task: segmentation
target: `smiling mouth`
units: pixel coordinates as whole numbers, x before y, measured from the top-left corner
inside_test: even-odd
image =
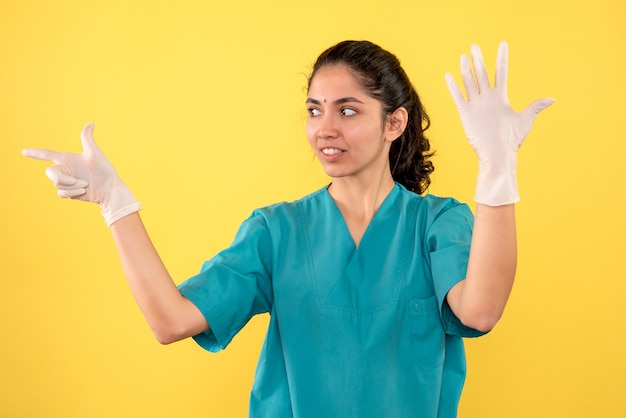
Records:
[[[333,148],[324,148],[321,150],[324,155],[332,156],[333,155],[338,155],[344,152],[344,151],[339,149]]]

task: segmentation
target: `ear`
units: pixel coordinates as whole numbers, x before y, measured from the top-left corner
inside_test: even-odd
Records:
[[[406,128],[408,121],[408,112],[404,107],[400,107],[387,116],[387,129],[385,137],[386,140],[391,142],[395,140],[400,137]]]

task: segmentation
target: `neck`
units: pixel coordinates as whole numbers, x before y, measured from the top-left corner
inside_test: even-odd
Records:
[[[352,177],[334,178],[332,183],[329,188],[329,192],[345,216],[356,217],[369,222],[373,217],[387,196],[393,188],[395,183],[391,175],[390,171],[385,171],[383,175],[373,181],[364,181],[358,178]]]

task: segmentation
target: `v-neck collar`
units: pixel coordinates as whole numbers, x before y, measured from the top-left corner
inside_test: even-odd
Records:
[[[342,226],[337,228],[342,228],[344,234],[352,245],[354,251],[358,251],[363,245],[369,234],[368,233],[372,228],[372,224],[375,224],[380,217],[388,210],[396,196],[400,191],[401,186],[397,183],[394,183],[394,185],[381,204],[368,224],[361,238],[359,245],[356,245],[343,214],[339,208],[336,202],[330,193],[329,188],[332,183],[331,183],[326,186],[325,191],[326,198],[330,200],[330,205],[331,210],[335,211],[335,214],[341,221]]]

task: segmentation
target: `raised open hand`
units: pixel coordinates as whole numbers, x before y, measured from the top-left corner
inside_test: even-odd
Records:
[[[465,55],[461,56],[461,73],[466,93],[465,97],[450,74],[446,74],[446,82],[457,109],[467,137],[479,160],[479,172],[475,197],[477,202],[495,206],[519,202],[516,176],[517,152],[531,128],[536,115],[555,101],[551,98],[537,99],[521,112],[515,112],[509,104],[507,88],[508,68],[508,44],[503,41],[499,46],[497,57],[494,86],[490,84],[480,48],[476,45],[471,46],[471,51],[474,73],[472,73],[469,58]]]

